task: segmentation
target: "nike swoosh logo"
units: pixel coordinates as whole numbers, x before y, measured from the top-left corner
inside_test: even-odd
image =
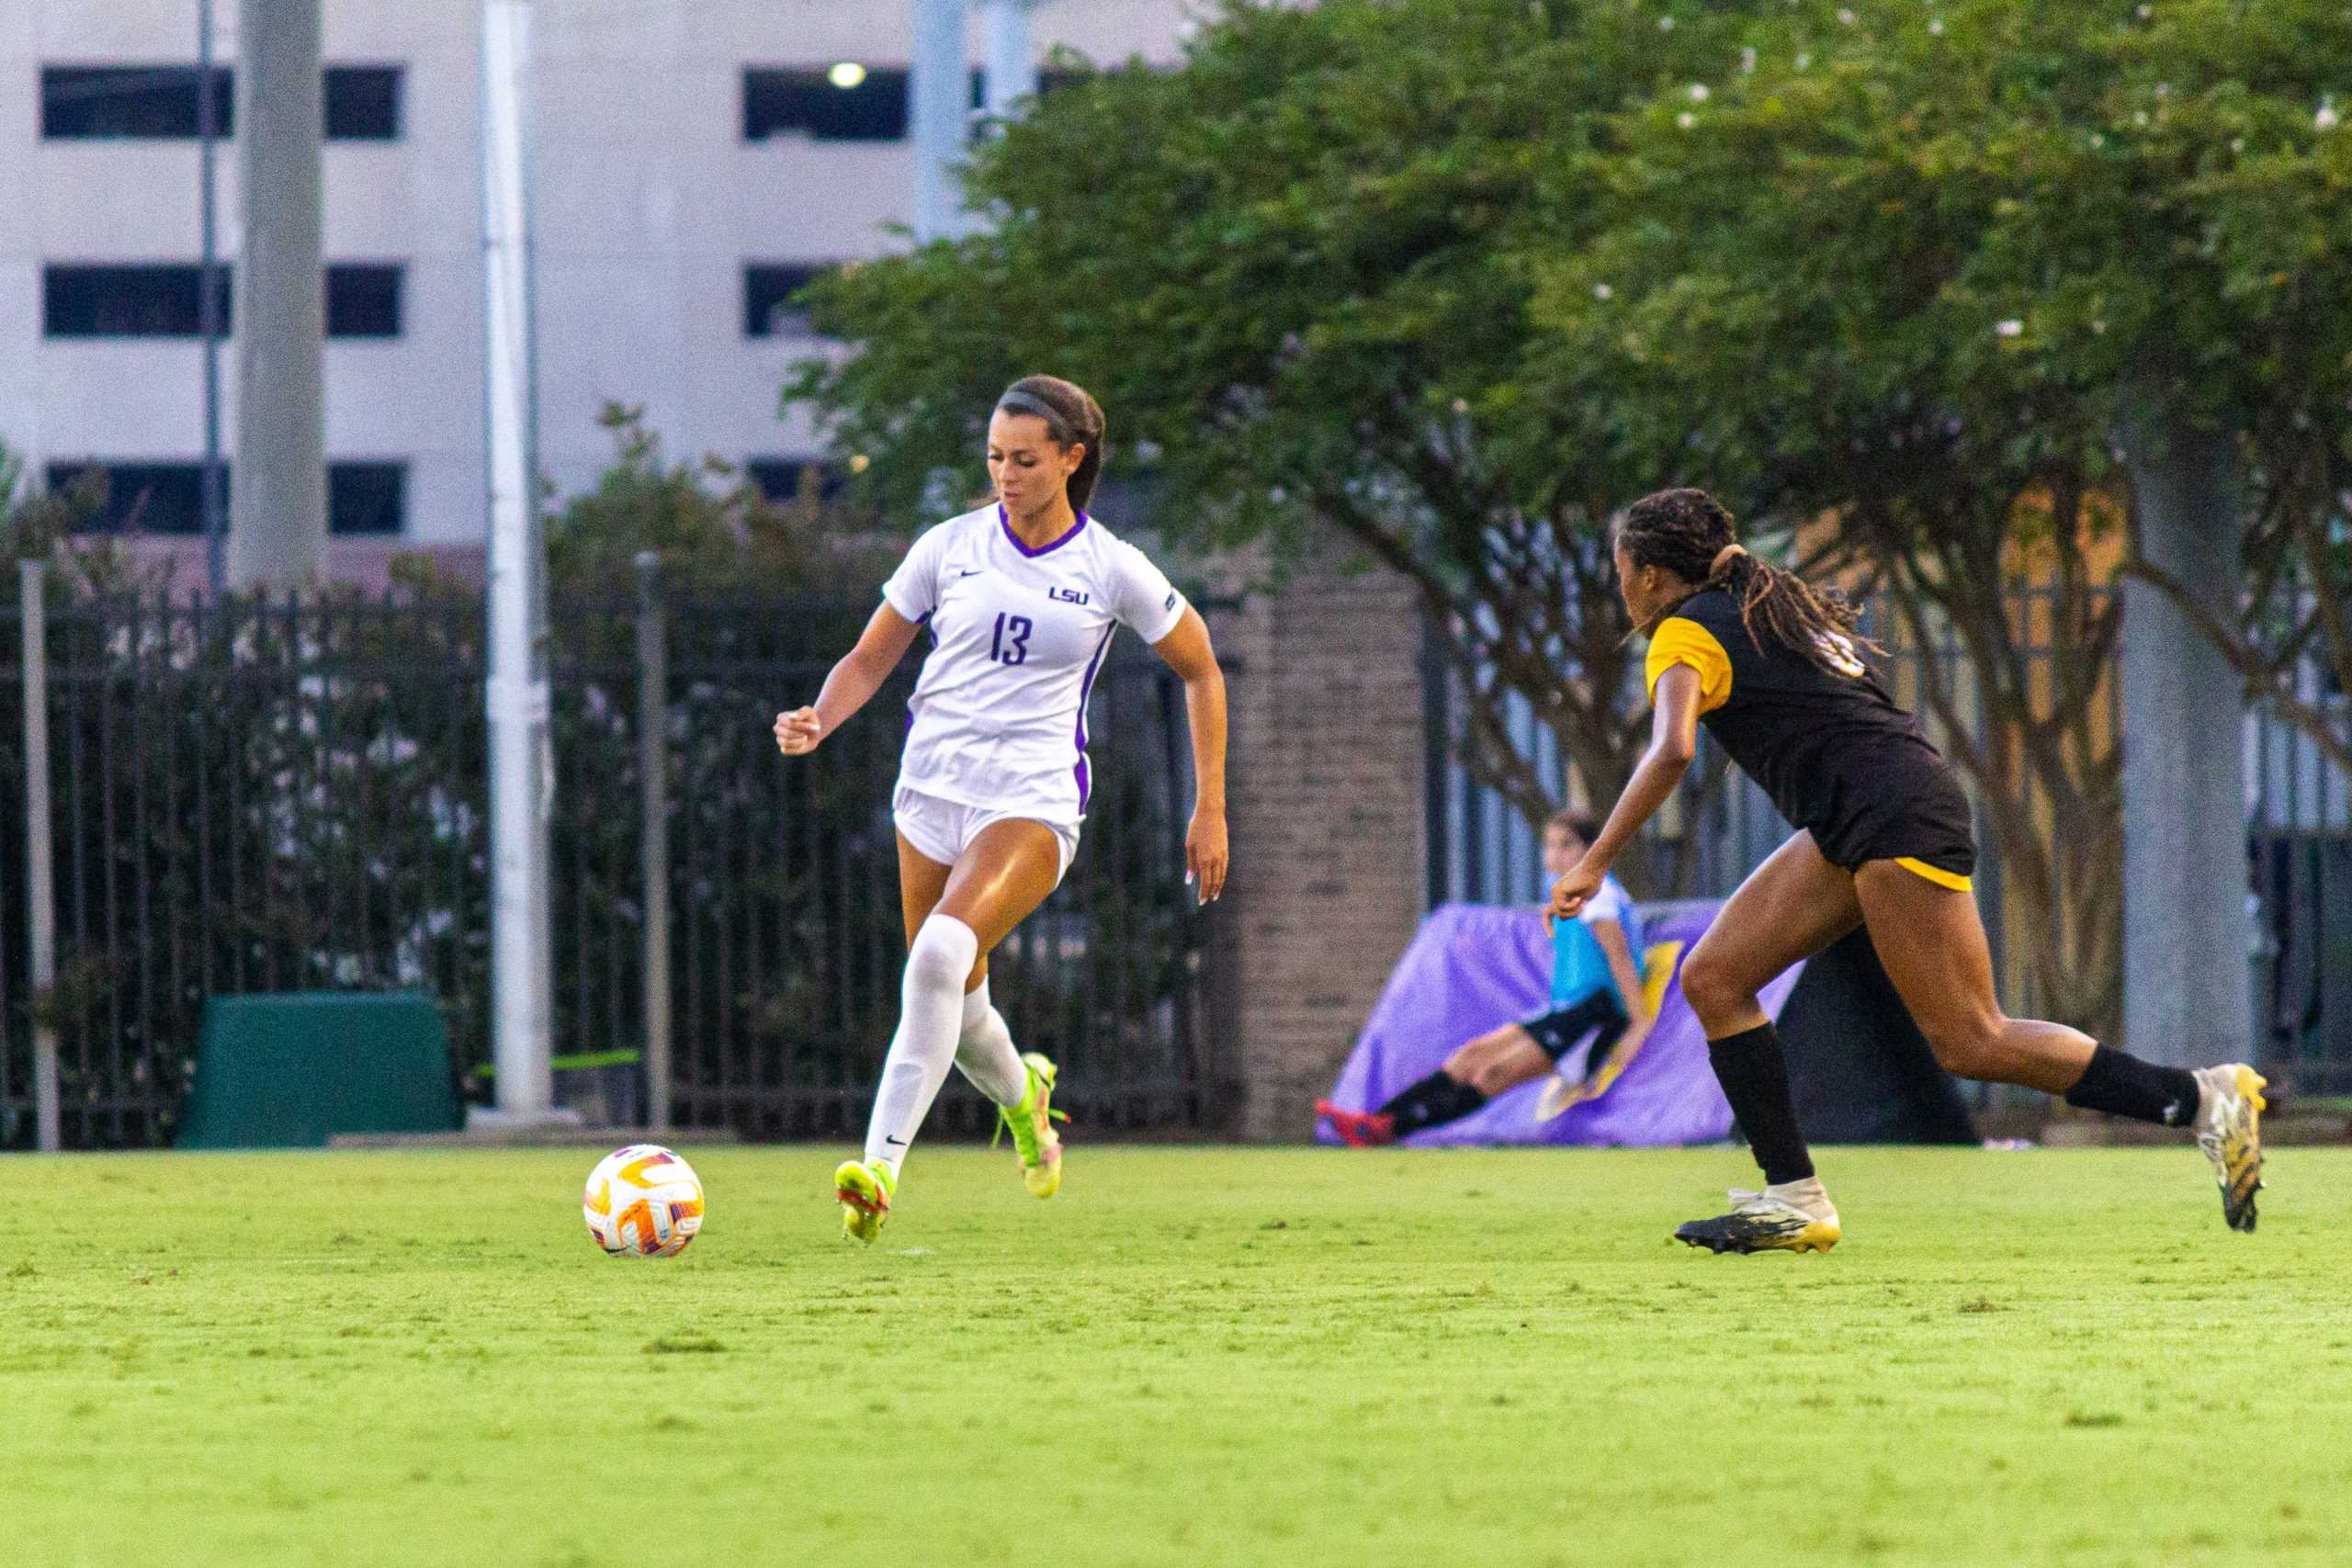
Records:
[[[985,569],[977,569],[973,570],[959,570],[959,577],[966,577],[981,574]]]
[[[906,1140],[900,1140],[889,1135],[886,1135],[886,1143],[905,1146]]]

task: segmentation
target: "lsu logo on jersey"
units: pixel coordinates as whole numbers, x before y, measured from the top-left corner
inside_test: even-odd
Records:
[[[1083,591],[1064,587],[1055,586],[1047,590],[1048,598],[1055,601],[1083,606],[1090,603],[1090,595]]]
[[[1866,668],[1858,657],[1855,646],[1849,637],[1838,633],[1823,633],[1816,636],[1815,645],[1832,668],[1846,677],[1860,679],[1867,673]]]

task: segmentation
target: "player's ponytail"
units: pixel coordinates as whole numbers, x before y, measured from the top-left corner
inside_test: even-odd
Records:
[[[1684,488],[1656,492],[1633,504],[1617,524],[1617,541],[1636,566],[1655,565],[1694,585],[1690,596],[1713,588],[1728,592],[1740,605],[1744,626],[1758,649],[1776,645],[1833,672],[1849,673],[1852,648],[1878,649],[1856,632],[1860,612],[1837,588],[1815,590],[1796,575],[1759,560],[1736,543],[1729,513],[1705,491]],[[1655,618],[1662,619],[1679,605],[1679,600]]]
[[[1072,509],[1082,512],[1090,501],[1105,459],[1105,416],[1097,400],[1083,389],[1065,379],[1035,374],[1016,381],[1001,395],[996,407],[1001,411],[1045,419],[1052,440],[1064,448],[1082,443],[1085,454],[1067,482],[1067,491]]]

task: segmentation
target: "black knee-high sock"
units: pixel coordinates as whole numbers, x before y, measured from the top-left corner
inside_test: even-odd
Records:
[[[1393,1117],[1395,1132],[1399,1137],[1466,1116],[1485,1105],[1488,1097],[1473,1086],[1453,1078],[1441,1068],[1405,1089],[1381,1107],[1381,1113]]]
[[[2170,1126],[2184,1126],[2194,1121],[2200,1103],[2199,1088],[2194,1075],[2184,1069],[2159,1066],[2098,1045],[2080,1079],[2063,1097],[2071,1105]]]
[[[1784,1055],[1773,1027],[1768,1024],[1708,1043],[1710,1060],[1726,1098],[1770,1185],[1799,1181],[1815,1173],[1796,1118]]]

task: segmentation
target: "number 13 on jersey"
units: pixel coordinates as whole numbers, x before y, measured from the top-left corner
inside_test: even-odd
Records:
[[[990,658],[1008,666],[1025,663],[1028,639],[1034,628],[1034,620],[1026,616],[1001,613],[996,616]]]

